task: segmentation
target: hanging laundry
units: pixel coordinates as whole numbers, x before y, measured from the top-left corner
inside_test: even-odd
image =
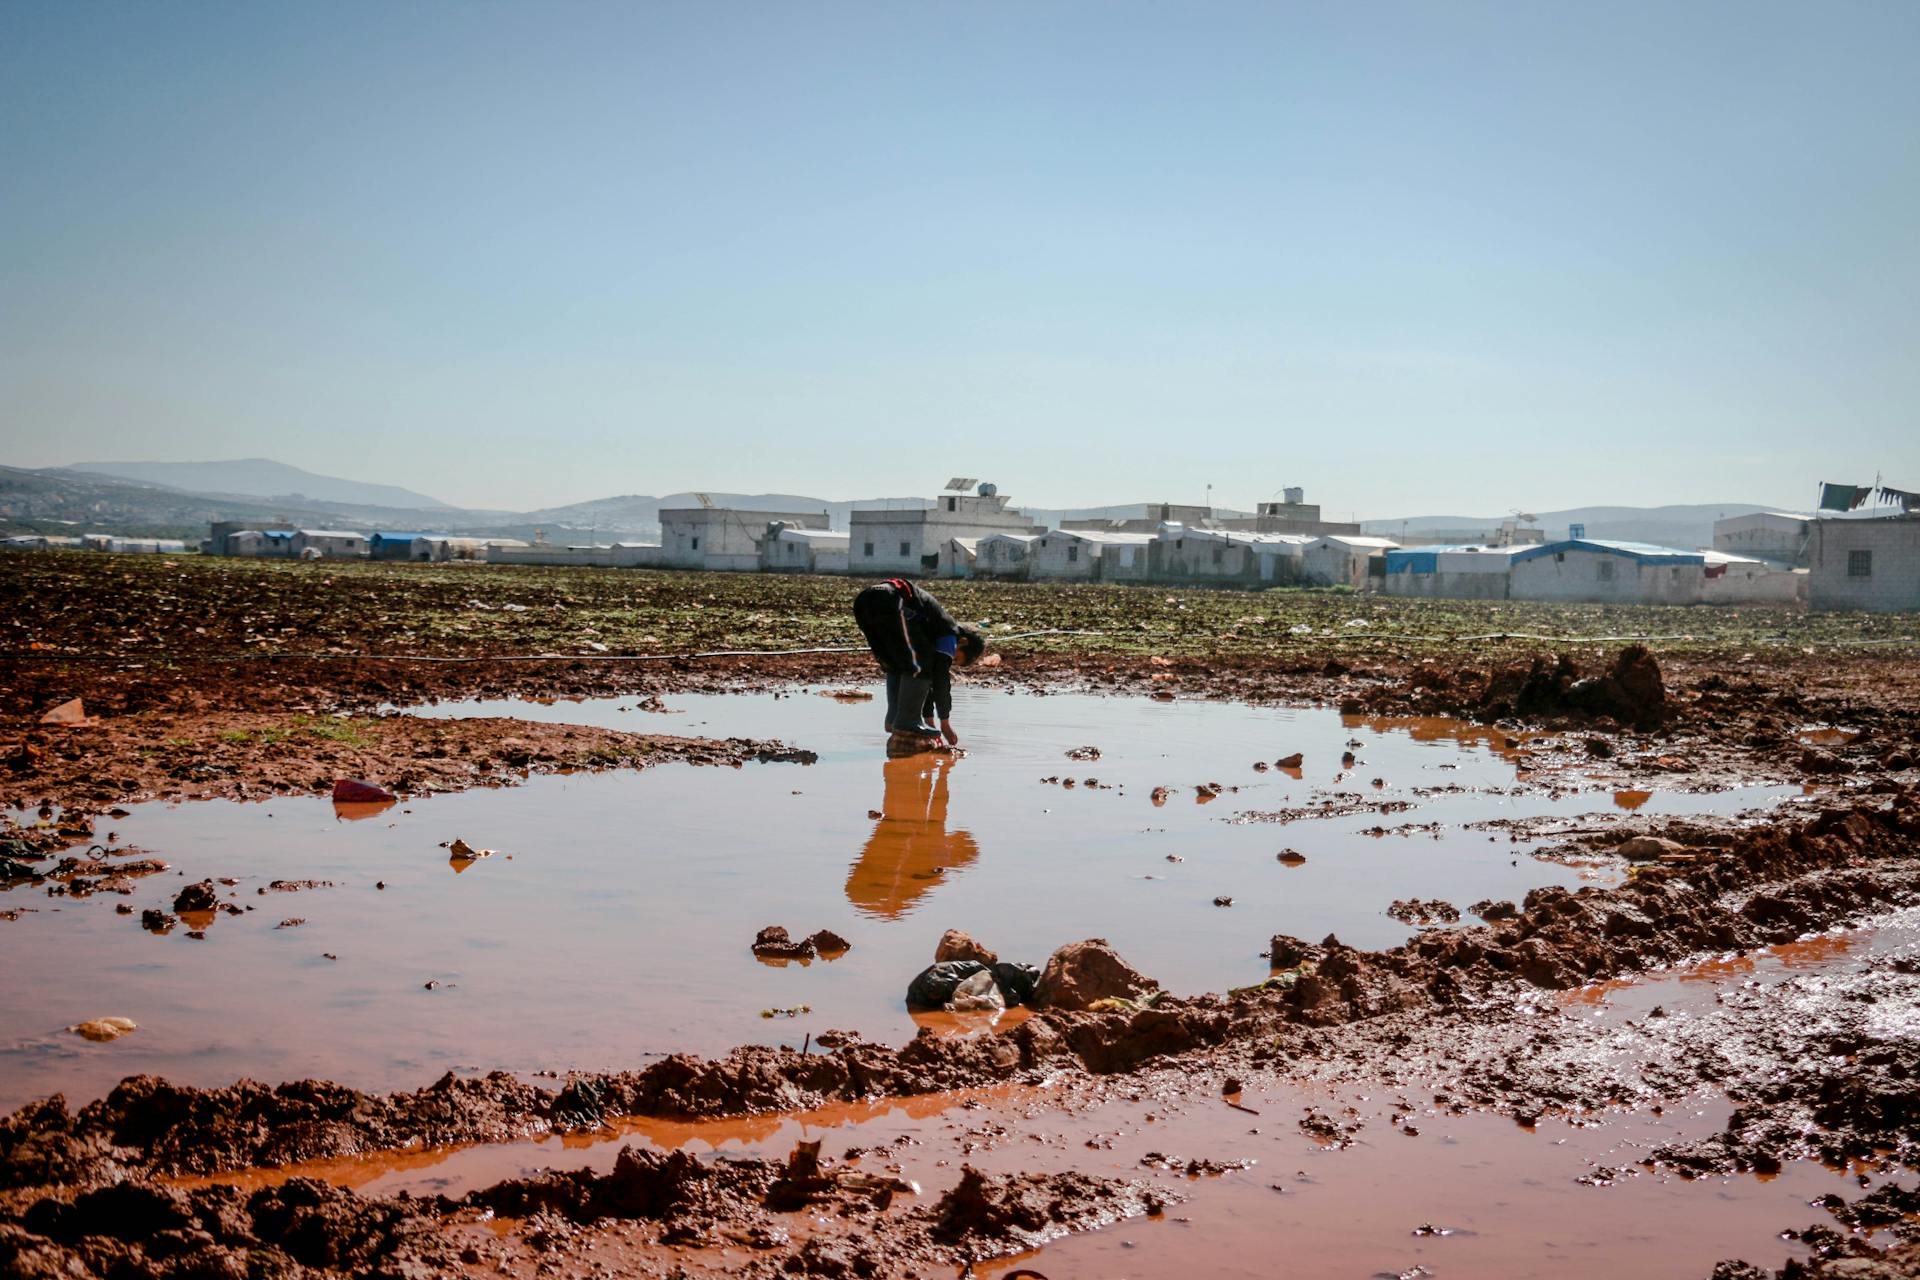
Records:
[[[1872,486],[1859,486],[1829,483],[1822,483],[1820,510],[1842,511],[1855,509],[1864,504],[1872,492]]]
[[[1878,499],[1881,503],[1900,506],[1904,511],[1910,513],[1920,509],[1920,494],[1900,490],[1883,486],[1877,490]]]

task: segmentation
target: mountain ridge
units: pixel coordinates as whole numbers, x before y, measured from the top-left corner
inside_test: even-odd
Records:
[[[309,500],[410,509],[457,509],[440,500],[402,487],[324,475],[263,457],[201,462],[91,462],[70,464],[65,470],[158,484],[189,492],[260,499]]]

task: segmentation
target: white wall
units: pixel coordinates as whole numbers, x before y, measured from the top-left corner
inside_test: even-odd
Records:
[[[1920,611],[1920,517],[1816,521],[1810,566],[1809,603],[1815,610]],[[1865,574],[1855,573],[1852,552],[1868,552]]]
[[[1508,599],[1510,578],[1503,564],[1501,572],[1480,572],[1390,573],[1380,580],[1383,593],[1392,596],[1413,598]]]
[[[1697,564],[1665,565],[1642,564],[1628,556],[1575,548],[1516,561],[1512,568],[1509,598],[1527,600],[1691,604],[1703,598],[1704,566]]]

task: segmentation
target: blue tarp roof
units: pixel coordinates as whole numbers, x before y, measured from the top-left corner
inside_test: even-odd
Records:
[[[1578,550],[1623,556],[1643,564],[1662,565],[1705,565],[1705,556],[1699,551],[1687,551],[1645,543],[1582,538],[1551,542],[1517,553],[1513,558],[1515,563],[1572,550]]]

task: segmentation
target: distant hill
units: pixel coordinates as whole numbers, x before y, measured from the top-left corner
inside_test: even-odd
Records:
[[[74,464],[65,469],[163,485],[197,493],[286,500],[308,500],[402,509],[451,509],[439,500],[403,488],[321,475],[268,459],[258,458],[215,462],[94,462]]]
[[[537,531],[552,543],[657,539],[659,510],[699,506],[695,494],[624,495],[525,512],[452,508],[401,488],[327,478],[261,459],[256,462],[195,464],[88,464],[82,468],[26,469],[0,466],[0,532],[110,532],[200,540],[213,520],[241,520],[267,527],[340,527],[532,538]],[[1570,523],[1583,523],[1589,537],[1648,542],[1686,549],[1710,546],[1715,519],[1772,509],[1752,502],[1651,507],[1588,507],[1538,513],[1538,524],[1553,538],[1565,537]],[[855,509],[927,507],[933,499],[900,497],[834,502],[802,495],[709,492],[714,505],[745,511],[826,511],[834,528],[845,530]],[[1362,522],[1366,532],[1394,537],[1407,545],[1487,536],[1506,517],[1426,516]],[[107,468],[145,468],[181,479],[204,474],[226,484],[246,476],[220,468],[248,468],[259,483],[272,488],[292,477],[310,488],[357,496],[346,498],[251,496],[227,490],[201,492],[170,481],[119,478]],[[1141,516],[1149,504],[1133,503],[1092,508],[1050,509],[1019,505],[1015,506],[1038,524],[1052,528],[1069,519],[1123,519]]]
[[[1589,538],[1645,542],[1682,549],[1711,548],[1713,523],[1718,519],[1777,509],[1770,506],[1750,503],[1676,504],[1658,507],[1588,507],[1536,513],[1538,526],[1551,538],[1566,537],[1570,524],[1582,523]],[[1424,541],[1449,541],[1462,532],[1484,534],[1497,528],[1507,516],[1469,517],[1445,516],[1418,516],[1395,520],[1362,521],[1363,532],[1400,539],[1408,546]]]

